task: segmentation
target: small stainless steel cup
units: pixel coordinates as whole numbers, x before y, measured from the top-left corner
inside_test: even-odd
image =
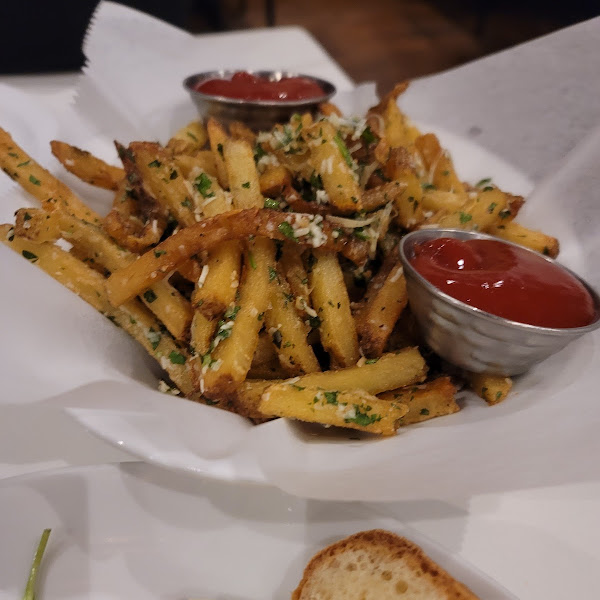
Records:
[[[484,372],[508,376],[522,373],[561,349],[577,338],[600,327],[600,297],[587,283],[570,270],[549,258],[542,257],[576,277],[586,288],[593,298],[596,314],[596,320],[587,326],[575,328],[548,328],[516,322],[491,314],[462,302],[442,292],[416,271],[410,261],[414,254],[415,245],[445,236],[462,240],[473,239],[499,239],[492,236],[472,231],[445,229],[425,229],[415,231],[405,236],[400,242],[400,256],[404,270],[410,307],[418,322],[425,341],[431,349],[452,364],[474,372]],[[510,245],[518,246],[504,240],[500,240]]]
[[[213,79],[229,79],[237,72],[233,70],[218,70],[191,75],[185,79],[183,83],[197,107],[200,115],[203,119],[213,117],[223,124],[227,125],[233,121],[241,121],[255,131],[269,130],[277,123],[286,123],[294,113],[309,112],[316,115],[319,104],[328,100],[336,93],[336,87],[328,81],[307,75],[284,71],[249,71],[255,75],[273,81],[278,81],[284,78],[295,77],[301,77],[314,81],[324,90],[321,96],[309,99],[288,101],[268,100],[244,100],[206,94],[200,92],[195,88],[202,82]]]

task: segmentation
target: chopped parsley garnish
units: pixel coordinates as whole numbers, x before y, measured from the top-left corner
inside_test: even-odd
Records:
[[[39,186],[41,185],[41,181],[34,176],[35,175],[30,175],[29,177],[29,181],[33,184]]]
[[[168,254],[167,253],[167,251],[161,250],[154,250],[154,254],[156,258],[158,258],[162,255]]]
[[[277,272],[275,268],[271,266],[270,265],[268,269],[269,275],[269,282],[271,282],[275,279],[277,278]]]
[[[339,134],[337,132],[333,139],[333,140],[338,148],[347,165],[352,168],[353,164],[353,160],[351,155],[345,143]]]
[[[222,143],[218,143],[217,146],[217,150],[219,154],[223,157],[223,145]]]
[[[379,358],[374,358],[370,359],[367,359],[365,362],[365,364],[369,365],[370,364],[376,364],[374,363],[378,362]]]
[[[363,241],[367,241],[369,238],[368,234],[364,232],[364,228],[355,228],[353,231],[353,235],[357,238]]]
[[[339,392],[335,391],[327,391],[325,392],[324,393],[325,399],[327,404],[338,405],[338,401],[337,399]]]
[[[461,211],[459,214],[460,223],[463,224],[464,224],[472,220],[472,215]]]
[[[14,158],[19,158],[19,155],[16,153],[12,152],[8,152],[8,155]]]
[[[25,212],[24,215],[24,221],[27,221],[31,219],[31,215],[27,212]]]
[[[430,413],[429,409],[425,408],[422,408],[420,411],[420,415],[426,416],[430,414]]]
[[[254,149],[254,158],[255,162],[259,162],[261,158],[267,155],[267,153],[262,147],[260,144],[257,144]]]
[[[375,414],[368,415],[369,407],[365,407],[365,412],[360,412],[360,405],[354,404],[355,413],[355,417],[345,417],[344,421],[348,423],[352,422],[360,426],[368,426],[382,419],[381,415]]]
[[[434,184],[430,183],[422,183],[421,186],[423,190],[435,190],[436,188],[436,186]]]
[[[487,209],[489,213],[493,213],[495,208],[497,207],[497,203],[493,202],[488,206],[488,209]]]
[[[311,175],[309,180],[310,184],[313,188],[321,190],[324,189],[323,186],[322,178],[321,178],[320,174],[316,173],[316,171],[313,171]]]
[[[264,202],[264,208],[276,210],[280,208],[280,204],[279,201],[270,198],[266,198]]]
[[[27,250],[23,250],[22,253],[23,257],[24,257],[34,263],[38,260],[38,256],[35,254]]]
[[[241,186],[242,188],[249,189],[251,184],[249,183],[251,182],[247,181],[241,184]]]
[[[190,138],[196,142],[198,142],[198,138],[191,132],[190,131],[186,131],[186,133]]]
[[[169,353],[169,358],[172,364],[177,364],[181,365],[185,364],[186,360],[184,355],[180,353],[175,351],[171,351],[170,355]]]
[[[369,125],[363,131],[361,135],[361,136],[363,140],[366,144],[371,144],[377,141],[378,137],[374,134]]]
[[[148,332],[146,336],[150,344],[151,344],[152,350],[156,350],[160,342],[161,338],[161,334],[157,331],[156,331],[151,327]]]
[[[144,299],[149,303],[155,302],[154,301],[158,298],[153,290],[149,289],[143,294]]]
[[[236,317],[238,313],[242,306],[236,305],[232,306],[229,306],[224,315],[224,319],[229,320],[235,320]]]
[[[320,317],[316,316],[317,317],[309,317],[308,321],[311,328],[315,329],[320,327],[322,321],[321,321]]]
[[[30,160],[25,161],[17,165],[17,168],[23,167],[28,165],[30,162]]]
[[[502,396],[502,392],[500,391],[499,390],[496,394],[496,401],[499,401]]]
[[[482,178],[479,182],[476,183],[476,187],[482,187],[490,183],[492,179],[490,178],[492,177]]]
[[[256,270],[257,266],[253,255],[252,252],[248,252],[248,259],[249,263],[253,270]]]
[[[209,176],[205,173],[201,173],[194,181],[194,186],[199,193],[205,198],[213,197],[215,193],[211,191],[212,182]]]
[[[156,159],[149,163],[148,162],[148,167],[154,168],[158,168],[162,166],[162,163],[157,159]]]
[[[188,207],[186,208],[191,208],[192,206],[191,199],[188,197],[187,197],[181,202],[181,206]]]
[[[297,241],[294,230],[290,223],[284,221],[278,225],[278,229],[281,234],[288,238],[292,240]]]

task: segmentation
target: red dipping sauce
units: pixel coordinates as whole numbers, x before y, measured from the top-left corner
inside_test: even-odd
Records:
[[[447,295],[492,314],[514,321],[543,327],[558,328],[582,327],[592,323],[597,318],[592,297],[579,280],[561,268],[530,251],[495,240],[473,239],[464,241],[452,238],[440,238],[414,246],[415,255],[410,262],[423,277]]]
[[[212,79],[200,83],[194,88],[199,92],[209,95],[221,96],[229,98],[250,101],[254,100],[273,101],[296,101],[322,97],[325,93],[321,86],[310,79],[303,77],[292,77],[284,78],[278,81],[273,81],[245,72],[235,72],[231,79]]]

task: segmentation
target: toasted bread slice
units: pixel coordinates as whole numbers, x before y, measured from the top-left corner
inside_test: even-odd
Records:
[[[352,535],[322,550],[312,558],[305,569],[302,581],[292,595],[293,600],[479,600],[468,588],[456,580],[428,557],[418,546],[404,538],[385,530],[371,530]]]

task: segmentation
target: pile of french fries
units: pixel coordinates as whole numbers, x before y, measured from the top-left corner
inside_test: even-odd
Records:
[[[458,411],[456,380],[436,368],[430,370],[418,347],[419,338],[407,304],[406,284],[396,245],[407,231],[430,226],[477,229],[556,257],[558,240],[516,224],[514,219],[524,200],[501,190],[488,179],[471,186],[461,181],[435,134],[422,134],[399,109],[397,99],[407,86],[400,83],[362,118],[344,118],[334,104],[323,104],[318,118],[303,113],[267,132],[255,133],[239,122],[226,128],[214,120],[194,122],[179,130],[165,146],[152,142],[115,143],[123,167],[111,166],[90,154],[63,142],[51,141],[52,151],[65,168],[87,183],[114,191],[114,202],[106,217],[93,212],[72,190],[37,163],[4,130],[0,130],[0,163],[4,171],[40,202],[42,208],[17,210],[15,224],[0,225],[2,242],[80,296],[132,336],[157,360],[166,373],[161,389],[237,413],[258,422],[283,417],[389,435],[402,426]],[[510,378],[463,373],[463,381],[491,405],[504,399],[512,386]]]

